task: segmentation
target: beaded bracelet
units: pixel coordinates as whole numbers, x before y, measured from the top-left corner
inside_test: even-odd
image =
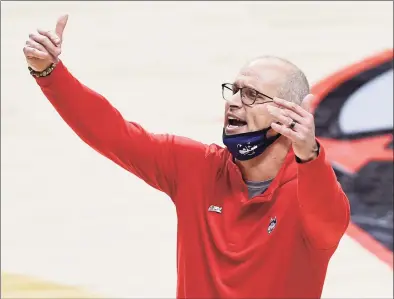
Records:
[[[52,63],[49,67],[44,70],[40,72],[33,70],[29,65],[28,69],[31,75],[37,78],[44,77],[50,75],[56,66],[56,64]]]

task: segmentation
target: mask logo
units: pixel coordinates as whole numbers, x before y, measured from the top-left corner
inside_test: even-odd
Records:
[[[239,151],[240,154],[243,155],[251,155],[255,154],[254,150],[257,149],[257,145],[251,146],[249,141],[247,144],[243,146],[242,144],[239,144],[238,143],[237,148],[240,148]]]
[[[223,142],[229,151],[236,160],[242,161],[249,160],[260,155],[273,143],[280,137],[280,134],[274,135],[276,136],[267,137],[267,132],[272,128],[270,127],[257,131],[250,132],[233,135],[228,135],[225,133],[225,129],[223,129]]]

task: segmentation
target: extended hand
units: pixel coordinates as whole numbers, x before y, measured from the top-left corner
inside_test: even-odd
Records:
[[[30,34],[25,46],[23,49],[28,65],[34,70],[39,72],[44,70],[49,67],[52,63],[56,63],[59,61],[58,57],[61,53],[61,47],[63,39],[63,32],[66,26],[68,18],[68,15],[64,15],[59,18],[56,25],[55,30],[42,30],[38,29],[38,31]]]
[[[290,139],[292,142],[293,150],[296,156],[303,161],[310,161],[317,157],[317,144],[315,136],[315,127],[314,118],[310,112],[310,103],[314,96],[310,94],[305,97],[306,98],[302,101],[301,106],[291,102],[277,98],[274,98],[274,102],[280,107],[270,106],[267,108],[270,113],[280,124],[273,122],[272,127],[275,131]],[[294,126],[292,128],[291,126],[293,122]]]

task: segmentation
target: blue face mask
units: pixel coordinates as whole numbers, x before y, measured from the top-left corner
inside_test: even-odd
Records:
[[[278,134],[271,137],[267,137],[267,132],[272,128],[268,126],[268,128],[257,131],[251,132],[232,135],[226,135],[223,129],[223,143],[225,144],[229,151],[236,160],[242,161],[249,160],[256,157],[261,154],[282,135]]]

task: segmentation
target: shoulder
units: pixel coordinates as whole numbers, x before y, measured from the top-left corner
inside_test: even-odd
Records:
[[[186,155],[186,152],[191,153],[197,153],[207,159],[222,159],[226,160],[229,155],[228,149],[216,143],[206,143],[198,140],[183,136],[166,134],[166,139],[169,140],[172,145],[179,150],[183,150]]]

